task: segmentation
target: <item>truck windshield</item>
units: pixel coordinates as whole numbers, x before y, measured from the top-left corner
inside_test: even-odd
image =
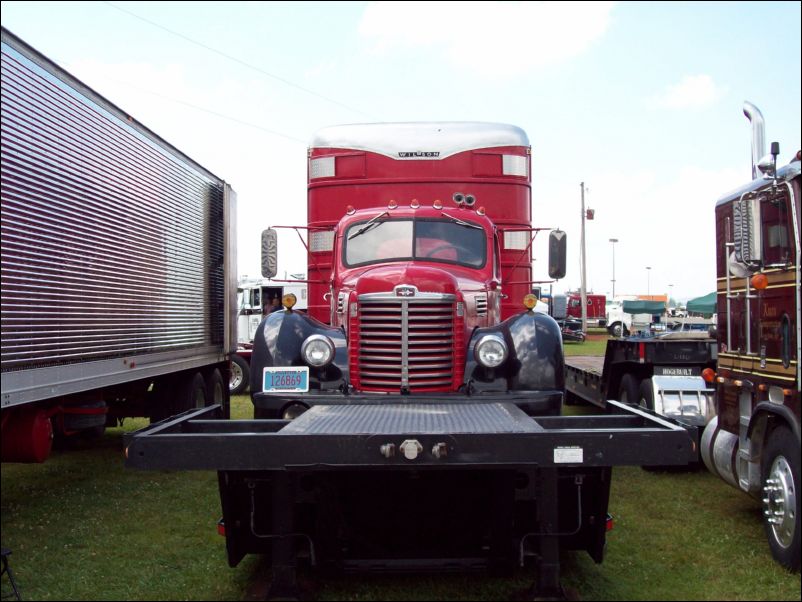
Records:
[[[387,220],[374,222],[369,229],[365,229],[365,223],[358,223],[349,227],[344,238],[344,246],[343,256],[345,264],[350,267],[373,263],[402,260],[420,260],[450,263],[476,268],[484,267],[486,260],[486,237],[484,229],[474,224],[457,222],[453,220],[420,219],[418,220]],[[357,237],[353,234],[361,232]]]

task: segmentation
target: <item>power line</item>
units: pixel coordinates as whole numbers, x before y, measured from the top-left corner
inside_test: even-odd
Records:
[[[223,52],[160,24],[139,15],[112,3],[104,0],[105,4],[161,30],[165,31],[182,39],[239,64],[282,83],[311,95],[335,104],[348,110],[357,113],[375,120],[375,117],[358,109],[299,85],[286,79],[266,71],[259,67],[246,62],[238,58]]]
[[[249,122],[203,107],[175,98],[144,88],[113,78],[107,76],[103,76],[106,80],[117,83],[171,102],[189,107],[193,109],[253,128],[296,142],[307,145],[307,141]]]

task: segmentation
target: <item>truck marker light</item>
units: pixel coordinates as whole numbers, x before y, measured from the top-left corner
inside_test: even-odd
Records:
[[[768,285],[768,279],[766,275],[762,273],[759,273],[754,275],[751,279],[751,283],[752,287],[758,290],[765,290]]]
[[[443,202],[438,199],[433,202],[433,208],[437,210],[441,210],[443,207]]]
[[[352,205],[348,205],[346,208],[346,214],[348,215],[352,215],[355,213],[355,209]]]
[[[291,310],[297,302],[296,296],[292,293],[287,293],[282,298],[282,304],[287,310]]]
[[[537,297],[533,294],[527,294],[523,300],[523,304],[526,309],[531,310],[536,306],[537,302]]]
[[[702,372],[702,379],[709,383],[713,383],[716,379],[716,375],[715,371],[711,368],[705,368]]]
[[[420,204],[418,200],[416,199],[412,199],[411,203],[410,201],[410,206],[412,209],[416,209],[420,207]]]
[[[394,200],[390,200],[388,204],[388,208],[391,209],[396,209],[398,206],[397,202]]]
[[[486,214],[486,210],[484,206],[482,206],[477,210],[477,214],[481,216],[483,216]]]

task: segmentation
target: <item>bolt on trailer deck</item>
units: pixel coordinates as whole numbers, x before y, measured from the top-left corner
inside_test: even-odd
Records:
[[[234,567],[249,552],[270,555],[274,597],[296,595],[295,570],[298,563],[346,569],[387,570],[472,568],[506,569],[530,559],[538,565],[537,591],[542,595],[559,594],[559,550],[586,550],[599,563],[603,556],[612,465],[685,464],[693,458],[695,444],[689,432],[647,411],[619,406],[620,415],[563,418],[564,372],[560,329],[550,316],[534,312],[531,247],[539,229],[532,226],[529,141],[521,128],[502,124],[444,122],[339,126],[318,132],[309,151],[308,243],[309,315],[295,310],[291,299],[261,322],[255,334],[250,385],[255,421],[225,421],[216,410],[190,412],[127,438],[127,465],[137,468],[217,469],[229,563]],[[549,277],[562,278],[565,272],[565,233],[550,232]],[[263,234],[263,277],[276,274],[276,232],[271,228]]]
[[[53,435],[96,435],[126,416],[147,416],[158,420],[194,407],[228,402],[228,353],[234,349],[235,197],[231,187],[12,34],[2,28],[2,376],[2,461],[43,462],[50,453]]]

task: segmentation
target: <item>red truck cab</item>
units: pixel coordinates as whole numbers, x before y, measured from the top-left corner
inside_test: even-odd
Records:
[[[525,133],[517,127],[499,124],[449,122],[339,126],[317,133],[309,153],[308,242],[309,316],[287,310],[266,317],[255,339],[251,391],[258,417],[291,417],[318,403],[355,403],[375,394],[400,395],[498,396],[517,402],[530,413],[559,413],[563,392],[563,361],[560,331],[552,317],[536,314],[523,303],[532,286],[531,245],[538,230],[531,225],[530,149]],[[564,271],[564,251],[549,258],[550,273],[560,277]],[[550,244],[565,248],[564,234],[552,232]],[[275,268],[275,252],[265,258],[265,276]],[[275,249],[269,230],[262,249]]]

